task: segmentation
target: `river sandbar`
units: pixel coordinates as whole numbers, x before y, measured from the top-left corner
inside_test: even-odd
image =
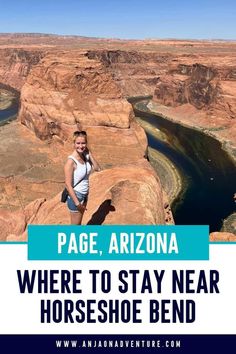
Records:
[[[160,178],[161,184],[163,188],[167,194],[171,204],[175,200],[184,189],[184,185],[182,181],[181,175],[172,162],[162,153],[148,146],[148,153],[149,161],[155,170],[159,178]],[[150,134],[159,139],[163,141],[167,141],[164,133],[158,129],[147,122],[138,117],[136,119],[141,126]]]
[[[0,89],[0,110],[4,110],[9,108],[12,104],[15,99],[15,95],[9,91],[8,91],[4,89]]]

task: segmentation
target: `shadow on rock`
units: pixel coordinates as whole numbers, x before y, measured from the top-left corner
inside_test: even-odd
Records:
[[[97,210],[92,216],[90,220],[88,221],[87,225],[101,225],[104,221],[107,215],[111,212],[115,211],[115,207],[111,205],[111,199],[107,199],[101,204]]]

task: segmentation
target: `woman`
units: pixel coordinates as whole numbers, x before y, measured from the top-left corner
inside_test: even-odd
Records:
[[[87,147],[87,135],[85,131],[76,131],[73,135],[74,146],[74,150],[72,154],[68,158],[64,168],[65,176],[65,182],[69,195],[67,201],[67,205],[70,212],[71,224],[81,225],[83,214],[86,209],[87,200],[89,189],[89,176],[92,168],[96,171],[101,171],[100,167],[89,151]]]

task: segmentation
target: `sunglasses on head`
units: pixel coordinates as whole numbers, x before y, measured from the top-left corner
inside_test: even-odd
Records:
[[[82,135],[87,136],[87,135],[86,131],[76,131],[72,134],[75,136],[77,136]]]

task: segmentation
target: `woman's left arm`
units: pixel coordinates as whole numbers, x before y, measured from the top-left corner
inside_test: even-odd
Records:
[[[89,151],[89,158],[92,164],[94,170],[97,171],[101,171],[101,167],[100,166],[96,160],[91,153],[91,151]]]

